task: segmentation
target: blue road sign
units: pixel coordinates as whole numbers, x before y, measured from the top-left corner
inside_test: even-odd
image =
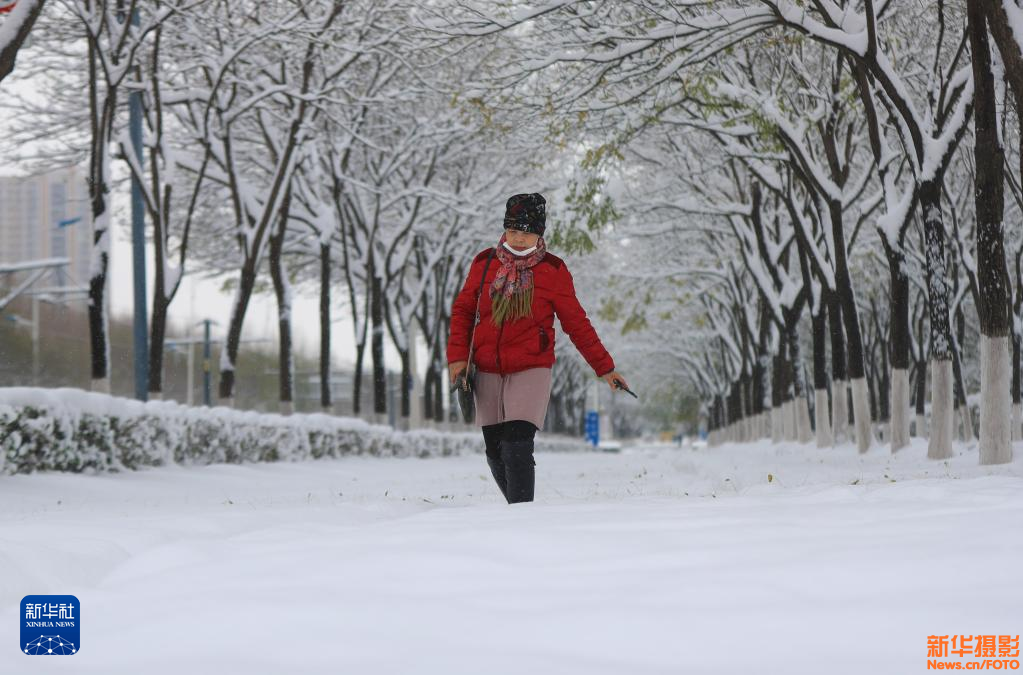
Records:
[[[599,442],[599,413],[596,411],[588,411],[586,415],[585,424],[586,439],[594,446],[597,446]]]

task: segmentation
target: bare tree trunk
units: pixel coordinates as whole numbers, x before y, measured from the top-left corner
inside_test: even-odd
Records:
[[[965,317],[960,304],[956,310],[956,338],[952,345],[954,385],[953,392],[954,408],[959,418],[961,425],[961,440],[965,442],[972,442],[975,437],[972,419],[966,395],[966,385],[963,373],[961,358],[962,350],[961,346],[965,339]]]
[[[784,403],[783,391],[785,386],[784,381],[784,357],[782,353],[784,341],[779,339],[778,353],[772,357],[772,368],[771,399],[772,403],[771,414],[771,423],[772,442],[777,443],[784,439],[783,418],[782,410]]]
[[[920,438],[927,438],[926,419],[926,385],[927,365],[927,361],[919,361],[916,365],[916,380],[915,384],[916,390],[915,396],[916,430],[916,436]]]
[[[827,331],[827,320],[826,305],[822,300],[821,305],[812,317],[813,353],[814,401],[814,412],[816,444],[818,448],[832,447],[834,440],[832,434],[829,413],[828,385],[826,347]]]
[[[737,385],[733,382],[729,389],[729,393],[725,398],[725,405],[727,416],[723,431],[725,440],[729,442],[735,441],[736,413],[737,415],[736,404],[738,399],[737,392]]]
[[[869,404],[871,421],[872,425],[876,427],[879,417],[878,418],[877,378],[873,368],[869,368],[866,379]]]
[[[411,393],[413,377],[410,367],[410,351],[407,349],[399,352],[401,363],[401,375],[400,416],[402,420],[403,428],[409,428],[411,411]]]
[[[191,195],[182,227],[177,237],[178,267],[169,279],[167,274],[170,250],[171,201],[174,187],[166,181],[161,162],[168,163],[163,151],[164,135],[164,112],[160,69],[163,57],[160,47],[163,29],[162,23],[154,32],[150,59],[149,86],[143,97],[147,120],[152,136],[149,146],[149,195],[146,199],[146,209],[152,224],[154,256],[154,282],[149,346],[148,380],[149,398],[155,401],[163,397],[163,368],[167,320],[170,305],[176,296],[184,270],[191,228],[197,203],[211,157],[209,147],[205,148],[202,162],[190,189]],[[136,174],[133,162],[127,162],[140,184],[144,179],[140,164]],[[131,157],[132,149],[122,144],[123,155]]]
[[[412,393],[413,379],[411,350],[415,348],[414,327],[414,317],[409,317],[409,325],[395,325],[395,312],[390,306],[389,301],[385,300],[382,307],[383,318],[392,339],[392,343],[399,355],[401,370],[399,381],[399,402],[397,423],[401,429],[406,430],[411,429]]]
[[[757,440],[758,434],[756,427],[757,421],[757,414],[754,402],[754,392],[753,375],[744,375],[742,387],[743,393],[743,402],[745,413],[746,425],[746,429],[745,433],[747,442]]]
[[[848,380],[846,364],[845,343],[841,312],[841,306],[837,293],[828,291],[827,295],[828,315],[828,323],[831,341],[832,389],[832,430],[836,443],[848,439],[848,401],[847,394]]]
[[[431,355],[424,379],[423,404],[425,420],[431,420],[433,416],[434,406],[434,380],[438,375],[435,363],[435,359]]]
[[[889,368],[888,352],[889,348],[888,342],[882,339],[880,344],[881,362],[881,367],[879,371],[878,394],[879,403],[878,417],[883,436],[886,428],[890,427],[891,416],[890,411],[890,400],[889,396],[892,389],[891,375],[892,371]],[[906,430],[907,444],[908,442],[908,427]],[[901,372],[908,375],[908,371],[902,370]],[[906,415],[907,422],[908,424],[908,415]],[[908,407],[908,399],[906,402]],[[906,389],[908,392],[908,385]]]
[[[108,237],[106,230],[108,226],[104,224],[103,231],[97,230],[94,236],[94,247],[92,268],[93,272],[89,282],[89,298],[88,317],[90,333],[91,363],[91,390],[103,393],[110,393],[108,323],[107,294],[107,272],[109,256],[108,250],[101,250],[106,245],[100,240]],[[101,215],[103,221],[108,222],[109,216],[105,213]]]
[[[1021,406],[1021,375],[1020,360],[1021,356],[1020,351],[1021,342],[1019,332],[1014,329],[1012,337],[1012,422],[1011,441],[1019,441],[1023,436],[1023,431],[1021,431],[1021,423],[1023,423],[1023,406]],[[1022,288],[1019,292],[1023,292]]]
[[[163,362],[167,315],[173,293],[168,293],[165,271],[168,257],[166,223],[158,209],[149,208],[149,214],[153,230],[154,264],[154,281],[150,330],[148,374],[148,391],[150,400],[162,399],[163,385]],[[158,192],[160,188],[157,152],[155,148],[149,148],[152,186],[154,198],[159,199]],[[158,58],[158,44],[160,32],[156,32],[157,45],[154,49],[154,59]],[[162,122],[158,122],[157,136],[162,132]],[[154,82],[158,79],[155,71],[152,76]],[[157,100],[152,104],[158,106],[162,104]],[[159,88],[154,85],[154,91],[158,94]],[[188,349],[193,349],[193,345],[188,345]],[[137,177],[141,184],[142,176]]]
[[[331,295],[330,291],[331,281],[331,257],[330,242],[325,242],[320,245],[320,300],[319,307],[320,329],[320,405],[323,412],[327,413],[331,411],[332,404],[331,383]]]
[[[765,397],[767,389],[767,368],[765,364],[769,362],[769,357],[760,353],[753,367],[752,390],[753,409],[755,417],[755,430],[754,435],[755,439],[765,438],[769,432],[766,422],[768,415],[765,403]]]
[[[382,281],[376,272],[372,253],[368,267],[371,286],[370,310],[371,320],[371,346],[373,381],[374,414],[377,422],[382,422],[387,412],[386,404],[387,388],[386,374],[384,360],[384,331]]]
[[[150,400],[161,400],[163,393],[163,384],[162,380],[163,370],[164,343],[166,334],[166,322],[169,303],[165,297],[162,270],[157,269],[156,273],[157,281],[154,285],[153,308],[150,323],[150,336],[148,390]],[[188,345],[187,349],[192,349],[195,345]]]
[[[794,438],[801,443],[809,443],[813,437],[810,421],[808,405],[803,374],[802,361],[797,328],[798,322],[794,322],[789,331],[789,336],[792,377],[792,412],[794,423]]]
[[[766,439],[770,433],[770,419],[769,378],[771,363],[771,358],[769,350],[771,335],[771,321],[767,310],[762,300],[759,309],[760,316],[758,330],[757,357],[753,367],[753,394],[754,410],[757,416],[757,437]]]
[[[751,414],[747,404],[747,376],[743,375],[738,382],[738,393],[740,413],[740,419],[738,433],[738,440],[742,442],[747,442],[751,439],[750,428]]]
[[[446,374],[442,364],[441,344],[439,334],[430,337],[430,353],[428,359],[428,365],[424,382],[423,416],[425,420],[440,421],[436,419],[437,398],[440,394],[435,381],[443,379]]]
[[[291,414],[294,410],[294,383],[291,315],[292,305],[291,290],[283,259],[283,250],[290,210],[291,189],[285,193],[278,226],[269,239],[269,259],[271,275],[278,308],[279,340],[279,411],[283,414]]]
[[[361,405],[362,391],[363,371],[366,343],[363,341],[356,344],[356,354],[355,369],[353,379],[353,416],[358,417],[362,414]]]
[[[434,421],[439,423],[444,421],[444,394],[446,379],[446,373],[442,363],[438,362],[436,369],[438,375],[435,379],[434,386],[434,406],[433,415]]]
[[[239,284],[232,306],[225,343],[221,351],[220,366],[220,378],[218,390],[218,395],[223,404],[230,407],[234,405],[234,388],[236,383],[235,368],[239,351],[241,334],[244,318],[255,284],[256,275],[252,265],[255,260],[251,260],[241,268]]]
[[[96,63],[97,56],[94,40],[90,38],[88,47],[91,144],[89,182],[89,192],[93,223],[93,236],[89,288],[88,322],[90,335],[91,389],[103,393],[110,393],[107,284],[110,244],[110,217],[107,196],[109,189],[109,155],[108,142],[112,112],[116,107],[115,92],[108,90],[101,103],[99,75]]]

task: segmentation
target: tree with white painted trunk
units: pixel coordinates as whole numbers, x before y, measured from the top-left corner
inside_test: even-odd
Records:
[[[1003,134],[1008,136],[1015,126],[1016,147],[1001,147],[1002,152],[1009,156],[1015,152],[1014,163],[1005,166],[1005,179],[1017,210],[1023,209],[1023,136],[1020,129],[1019,115],[1023,101],[1023,36],[1020,31],[1023,26],[1023,8],[1011,0],[992,0],[981,5],[988,30],[1001,61],[1001,73],[1015,104],[1015,125],[1003,125]],[[1020,271],[1020,260],[1023,243],[1018,243],[1014,253],[1016,288],[1011,320],[1012,336],[1012,429],[1010,433],[1011,440],[1018,440],[1021,436],[1020,372],[1020,337],[1023,333],[1020,320],[1023,303],[1023,276]],[[989,224],[987,230],[989,234],[994,234],[996,228]],[[987,248],[997,245],[989,240],[983,245]],[[998,179],[993,173],[995,167],[990,167],[992,181]],[[981,242],[978,237],[978,252]],[[987,213],[989,217],[997,214]],[[1007,138],[1001,142],[1008,143]]]
[[[848,367],[854,381],[854,391],[862,393],[863,364],[861,331],[855,293],[847,262],[849,244],[844,225],[845,213],[852,204],[859,202],[859,223],[868,217],[878,202],[863,195],[871,177],[868,167],[856,166],[855,133],[858,122],[846,120],[840,102],[844,97],[838,86],[843,61],[839,58],[836,68],[820,89],[816,110],[806,111],[805,102],[788,93],[783,72],[767,78],[771,83],[771,93],[759,93],[752,89],[755,83],[716,85],[710,89],[714,94],[736,101],[764,120],[787,153],[784,167],[791,167],[791,173],[807,190],[807,199],[823,202],[823,206],[807,210],[795,202],[791,182],[786,183],[758,159],[745,159],[752,172],[784,201],[795,228],[796,240],[817,282],[836,295],[846,323],[845,334],[848,338]],[[857,425],[857,440],[861,453],[871,446],[872,438],[868,425]],[[819,75],[802,70],[797,78],[800,92],[812,86]],[[869,404],[864,395],[854,396],[854,406],[861,419],[865,419]],[[791,119],[785,110],[800,110],[806,119]],[[823,332],[814,332],[814,337],[823,342]],[[812,283],[808,274],[804,283]]]
[[[1010,380],[1011,376],[1009,335],[1011,330],[1009,314],[1011,288],[1005,262],[1003,226],[1004,198],[1004,153],[998,127],[997,92],[999,74],[993,66],[992,47],[988,32],[988,14],[993,14],[991,6],[999,3],[967,0],[969,33],[974,77],[975,120],[976,212],[977,223],[976,248],[979,301],[977,306],[981,331],[981,416],[980,461],[983,465],[1010,462],[1012,457],[1011,440]]]

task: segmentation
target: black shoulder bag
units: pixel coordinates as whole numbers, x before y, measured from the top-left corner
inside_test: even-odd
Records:
[[[456,379],[455,383],[458,393],[458,401],[464,421],[469,425],[475,422],[475,406],[474,393],[476,385],[477,370],[473,362],[474,340],[475,329],[480,320],[479,306],[483,288],[489,266],[496,253],[496,249],[493,249],[484,267],[479,288],[476,297],[475,313],[472,331],[470,337],[470,346],[466,368],[462,372]]]

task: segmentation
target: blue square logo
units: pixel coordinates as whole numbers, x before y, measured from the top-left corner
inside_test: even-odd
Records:
[[[74,595],[31,595],[23,598],[20,607],[20,649],[27,655],[74,655],[80,650],[81,603]]]

